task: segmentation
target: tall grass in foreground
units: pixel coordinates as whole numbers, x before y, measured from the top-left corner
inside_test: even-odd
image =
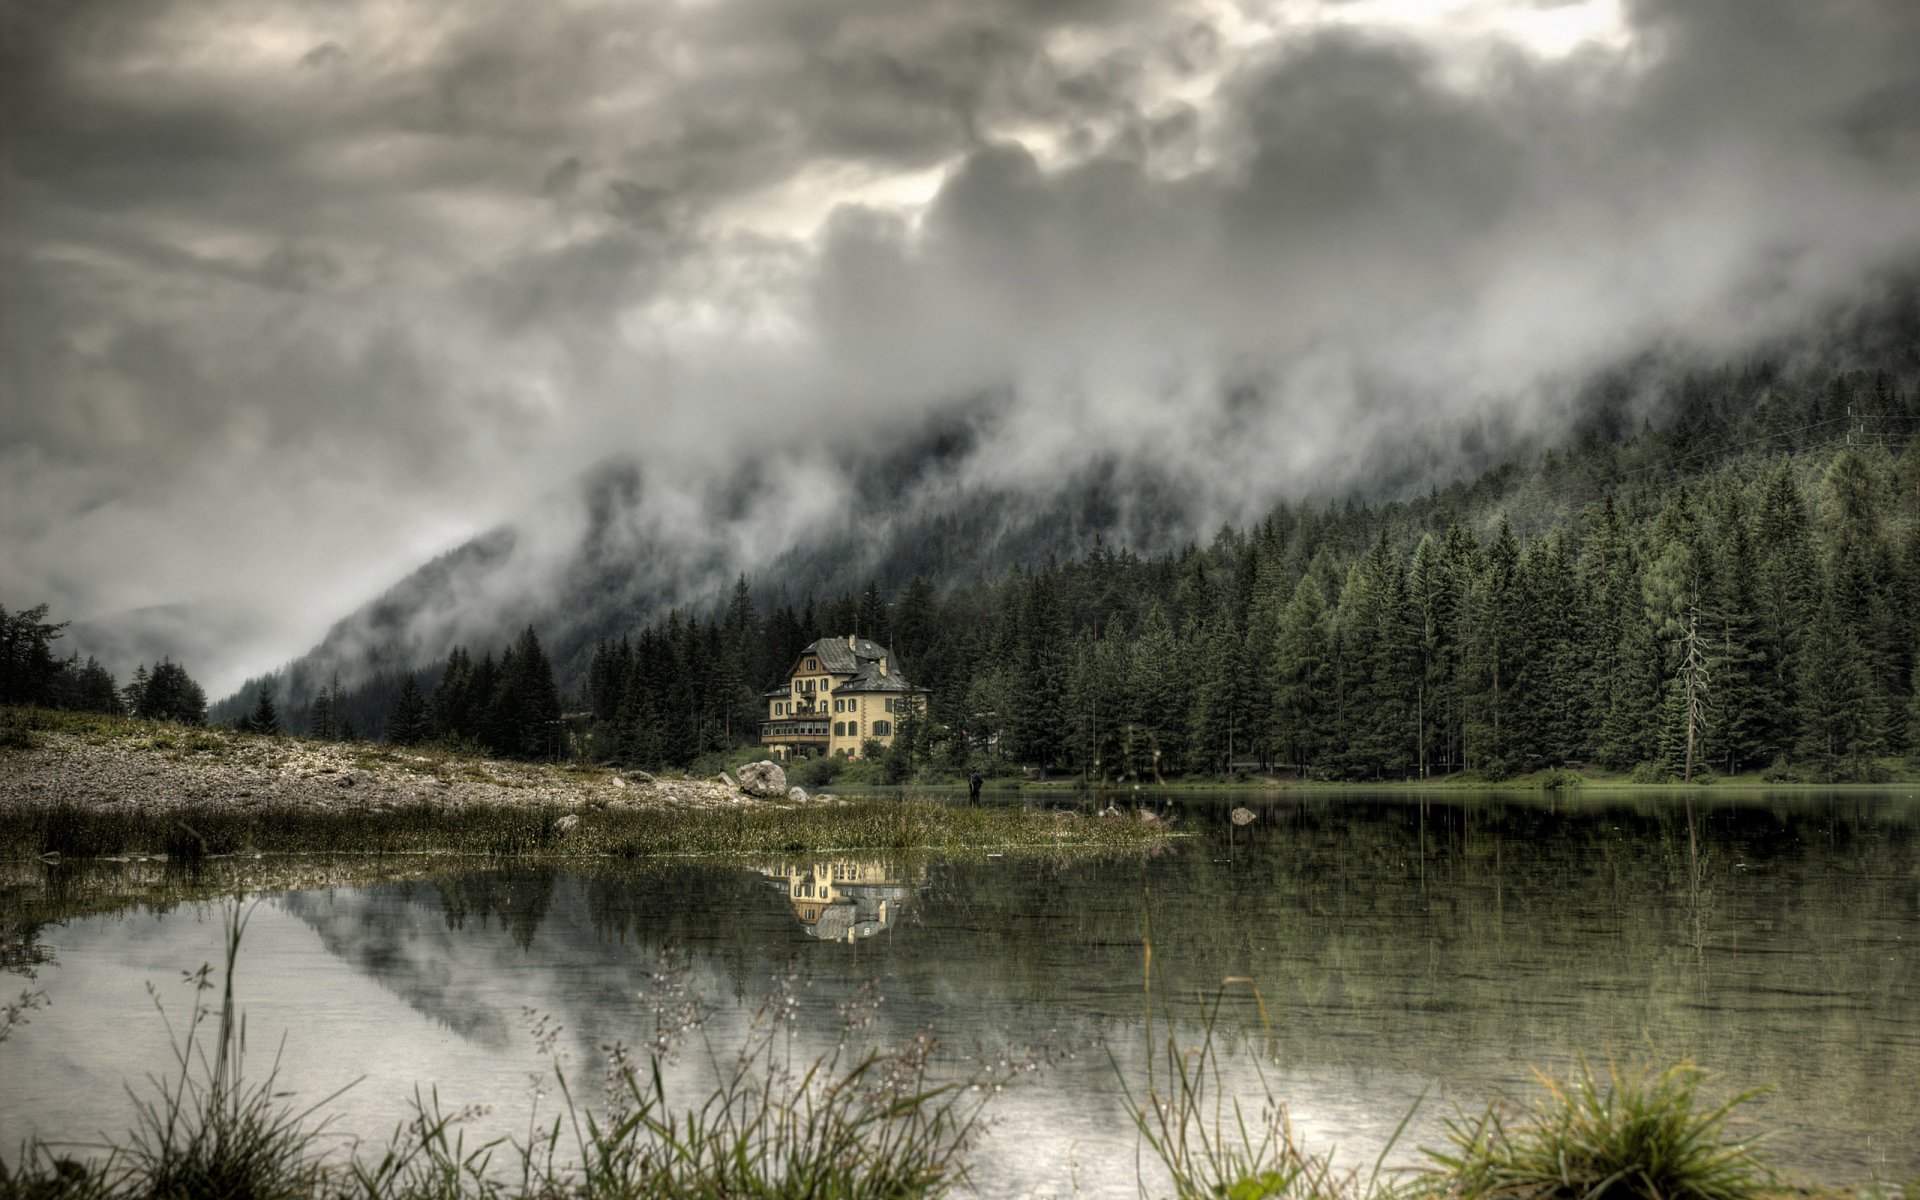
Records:
[[[1661,1069],[1610,1067],[1600,1078],[1583,1059],[1564,1083],[1540,1074],[1547,1096],[1529,1108],[1490,1106],[1478,1119],[1449,1121],[1450,1150],[1431,1152],[1438,1192],[1461,1197],[1589,1197],[1599,1200],[1644,1196],[1660,1200],[1741,1200],[1777,1186],[1773,1173],[1756,1152],[1755,1139],[1735,1138],[1726,1127],[1730,1112],[1759,1093],[1747,1090],[1715,1104],[1701,1096],[1706,1073],[1688,1061]]]
[[[832,1050],[808,1063],[794,1063],[787,1035],[798,1011],[793,976],[783,977],[752,1019],[743,1046],[726,1057],[702,1043],[718,1084],[703,1098],[681,1108],[669,1093],[662,1064],[705,1023],[705,1006],[679,986],[677,1003],[656,1006],[656,1031],[638,1057],[622,1045],[608,1046],[602,1105],[585,1105],[556,1059],[559,1109],[545,1124],[531,1118],[526,1138],[468,1145],[462,1132],[473,1109],[445,1110],[436,1094],[416,1097],[415,1112],[377,1153],[326,1150],[326,1121],[315,1114],[339,1094],[299,1109],[276,1086],[278,1058],[259,1083],[244,1079],[245,1023],[234,1001],[233,979],[246,918],[235,909],[227,919],[224,974],[217,1008],[207,997],[215,986],[211,965],[183,976],[195,989],[192,1016],[173,1037],[176,1072],[149,1080],[151,1097],[137,1098],[136,1126],[124,1140],[98,1145],[31,1143],[11,1167],[0,1160],[0,1196],[53,1200],[274,1200],[309,1197],[374,1200],[700,1198],[744,1197],[896,1200],[945,1194],[968,1178],[964,1154],[1004,1073],[1024,1065],[995,1063],[943,1082],[932,1075],[937,1039],[925,1031],[891,1048],[857,1050],[879,997],[865,988],[842,1006],[842,1035]],[[549,1051],[559,1031],[541,1023],[535,1042]]]
[[[1174,1021],[1163,1013],[1164,1042],[1156,1042],[1151,904],[1147,904],[1143,948],[1143,1014],[1149,1044],[1144,1087],[1139,1092],[1115,1064],[1142,1145],[1164,1170],[1177,1200],[1754,1200],[1786,1190],[1756,1149],[1757,1138],[1733,1137],[1727,1123],[1734,1110],[1760,1093],[1751,1089],[1715,1103],[1704,1099],[1705,1072],[1687,1060],[1665,1068],[1613,1066],[1598,1079],[1583,1058],[1564,1084],[1536,1071],[1546,1096],[1529,1106],[1496,1099],[1478,1117],[1446,1121],[1450,1146],[1420,1151],[1423,1163],[1382,1170],[1417,1110],[1405,1114],[1368,1174],[1335,1168],[1331,1150],[1306,1151],[1295,1138],[1283,1103],[1260,1076],[1263,1095],[1251,1106],[1226,1088],[1215,1043],[1218,1019],[1234,989],[1245,989],[1271,1042],[1272,1025],[1263,997],[1252,979],[1226,978],[1210,1001],[1202,1000],[1198,1043],[1181,1041]],[[1143,1174],[1139,1192],[1150,1193]]]
[[[209,966],[183,974],[195,997],[190,1018],[173,1036],[175,1067],[137,1100],[135,1128],[120,1141],[91,1146],[32,1143],[0,1171],[0,1197],[29,1200],[590,1200],[781,1198],[821,1200],[908,1200],[965,1190],[970,1151],[988,1102],[1008,1076],[1037,1064],[999,1062],[943,1079],[934,1069],[936,1039],[925,1031],[892,1048],[862,1049],[879,996],[865,987],[842,1005],[840,1039],[820,1058],[796,1063],[790,1034],[799,1010],[795,976],[777,977],[737,1050],[722,1054],[704,1034],[709,1011],[672,966],[654,976],[652,1031],[639,1049],[606,1046],[600,1103],[586,1104],[556,1057],[557,1110],[530,1116],[524,1138],[466,1142],[470,1109],[449,1110],[430,1092],[382,1147],[330,1149],[322,1102],[300,1109],[276,1086],[278,1058],[259,1082],[245,1077],[246,1030],[232,987],[246,918],[237,906],[228,913],[223,978]],[[1785,1191],[1748,1140],[1729,1137],[1728,1116],[1753,1093],[1704,1102],[1702,1072],[1691,1064],[1595,1074],[1583,1062],[1565,1083],[1542,1077],[1546,1095],[1528,1107],[1496,1102],[1477,1117],[1448,1122],[1450,1144],[1411,1167],[1382,1170],[1412,1112],[1368,1172],[1336,1168],[1330,1152],[1302,1148],[1270,1088],[1251,1107],[1227,1089],[1215,1037],[1229,997],[1248,996],[1270,1035],[1271,1018],[1253,981],[1229,978],[1201,1012],[1198,1043],[1183,1042],[1174,1023],[1162,1016],[1163,1041],[1155,1042],[1151,936],[1146,938],[1143,998],[1150,1048],[1144,1083],[1116,1067],[1141,1140],[1140,1194],[1169,1189],[1178,1200],[1753,1200]],[[670,1092],[664,1067],[682,1051],[702,1053],[716,1083],[689,1102]],[[541,1020],[535,1043],[550,1052],[559,1031]]]

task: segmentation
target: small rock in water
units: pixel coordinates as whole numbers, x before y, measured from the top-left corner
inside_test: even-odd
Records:
[[[798,804],[807,804],[811,798],[804,788],[796,785],[790,788],[788,792],[788,800]]]
[[[1235,807],[1230,814],[1233,825],[1245,827],[1256,819],[1256,814],[1244,807]]]

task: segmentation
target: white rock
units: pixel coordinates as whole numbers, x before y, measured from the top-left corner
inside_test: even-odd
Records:
[[[789,789],[787,795],[789,800],[798,804],[807,804],[810,798],[805,789],[796,785]]]
[[[579,815],[570,813],[559,818],[554,825],[554,831],[556,835],[565,836],[574,830],[580,823]]]
[[[784,770],[776,763],[770,760],[763,760],[758,762],[747,764],[739,768],[739,789],[753,796],[767,798],[783,796],[788,791]]]

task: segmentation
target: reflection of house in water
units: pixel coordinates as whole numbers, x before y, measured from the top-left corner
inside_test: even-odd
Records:
[[[924,867],[907,868],[879,860],[836,859],[809,863],[780,863],[760,867],[760,874],[786,895],[798,921],[810,936],[823,940],[851,942],[872,936],[898,922],[924,883]]]

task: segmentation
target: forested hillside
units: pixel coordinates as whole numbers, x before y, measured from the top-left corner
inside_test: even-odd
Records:
[[[1208,545],[1148,559],[1102,545],[1083,557],[944,591],[918,579],[890,598],[880,589],[762,615],[744,581],[717,619],[674,617],[599,648],[587,685],[597,751],[648,764],[684,762],[750,732],[768,686],[812,637],[858,632],[890,644],[914,681],[933,688],[932,720],[915,734],[919,755],[961,762],[970,749],[1065,769],[1215,772],[1249,762],[1319,776],[1373,780],[1476,768],[1492,778],[1564,763],[1592,763],[1663,779],[1685,770],[1690,724],[1698,769],[1823,779],[1872,778],[1878,756],[1910,749],[1920,733],[1914,676],[1920,632],[1920,455],[1913,438],[1920,419],[1910,356],[1894,353],[1888,367],[1793,381],[1766,365],[1684,380],[1671,422],[1621,438],[1597,419],[1574,446],[1406,502],[1281,506],[1254,529],[1221,531]]]

